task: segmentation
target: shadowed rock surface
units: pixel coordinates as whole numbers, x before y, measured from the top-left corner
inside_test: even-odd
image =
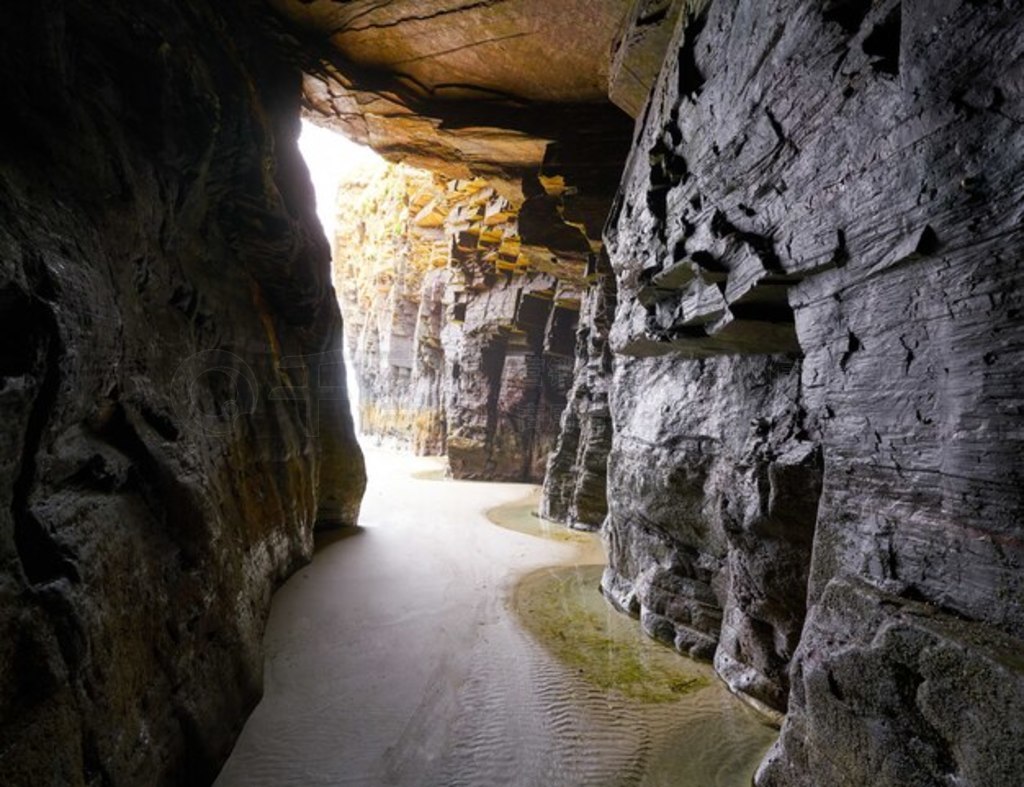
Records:
[[[313,525],[355,521],[363,483],[362,458],[351,434],[340,355],[341,325],[306,171],[297,151],[300,76],[267,54],[275,51],[237,4],[194,1],[138,4],[43,2],[0,10],[0,92],[7,114],[0,133],[0,428],[3,448],[0,481],[0,781],[7,785],[205,783],[211,781],[260,691],[263,665],[260,643],[272,589],[311,555]]]
[[[582,530],[596,530],[604,521],[608,507],[606,493],[608,455],[611,447],[613,428],[608,400],[613,360],[607,339],[616,304],[616,280],[603,253],[595,262],[594,282],[583,295],[579,328],[576,339],[576,364],[573,383],[561,420],[557,443],[548,460],[540,512],[543,517]]]

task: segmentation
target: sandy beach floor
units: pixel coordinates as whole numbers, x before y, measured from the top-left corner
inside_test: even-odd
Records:
[[[716,680],[707,666],[691,662],[640,635],[637,623],[611,609],[595,589],[603,556],[597,537],[548,529],[528,515],[535,486],[439,481],[440,460],[370,449],[367,454],[370,479],[359,530],[324,538],[311,565],[294,575],[276,594],[266,634],[265,696],[248,721],[216,784],[220,787],[310,785],[538,785],[662,785],[676,787],[744,787],[776,733]]]

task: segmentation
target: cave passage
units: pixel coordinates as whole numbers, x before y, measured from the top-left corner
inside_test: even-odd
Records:
[[[726,690],[707,665],[687,660],[642,635],[636,623],[608,606],[596,587],[604,556],[595,535],[574,533],[558,541],[513,530],[536,486],[438,480],[442,460],[373,449],[367,451],[368,485],[360,527],[321,536],[314,562],[291,578],[276,594],[265,637],[265,691],[218,780],[217,785],[404,784],[415,785],[498,784],[746,785],[776,732]]]
[[[540,487],[530,484],[446,480],[446,458],[415,456],[409,451],[365,447],[380,435],[363,437],[369,483],[358,526],[320,534],[315,559],[276,594],[264,641],[266,655],[264,699],[252,714],[218,780],[218,785],[359,784],[643,784],[746,785],[777,732],[728,692],[708,665],[686,659],[642,634],[637,623],[614,609],[598,591],[606,556],[598,536],[539,519]],[[320,219],[334,248],[361,230],[337,225],[338,212],[350,197],[344,184],[365,182],[359,166],[379,171],[380,163],[344,139],[306,123],[301,143],[317,191]],[[357,389],[350,361],[349,390]],[[378,219],[389,227],[396,217],[385,215]]]
[[[1024,18],[1017,3],[968,0],[425,0],[398,4],[371,0],[44,0],[0,5],[0,256],[0,785],[276,785],[752,785],[759,787],[1018,785],[1024,772],[1024,395]],[[303,117],[372,148],[380,159],[333,137],[329,156],[306,165],[296,144]],[[318,221],[310,181],[323,181]]]
[[[383,160],[369,148],[351,141],[347,138],[303,119],[298,143],[299,150],[308,168],[316,199],[316,212],[329,245],[333,249],[337,233],[337,210],[339,201],[346,199],[342,188],[362,171],[376,172],[384,164]],[[359,432],[360,388],[346,343],[343,347],[346,371],[346,386],[349,404]]]

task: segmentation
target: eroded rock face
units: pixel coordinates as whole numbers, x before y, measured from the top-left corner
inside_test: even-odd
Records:
[[[1017,371],[1022,363],[1020,177],[1024,161],[1021,20],[1007,5],[958,2],[829,2],[718,0],[680,25],[635,148],[607,239],[619,282],[619,307],[610,340],[617,353],[607,532],[612,555],[605,592],[640,614],[647,630],[692,652],[711,655],[729,685],[764,704],[789,711],[780,742],[757,777],[770,785],[1003,783],[1023,766],[1011,736],[987,735],[1017,718],[1024,670],[1008,653],[1021,649],[1022,505]]]
[[[333,263],[335,287],[346,318],[347,340],[359,387],[359,420],[362,435],[427,455],[444,454],[446,437],[442,389],[444,354],[441,342],[450,240],[441,220],[417,219],[418,213],[444,191],[443,183],[430,173],[380,161],[368,163],[342,184],[337,203]]]
[[[806,643],[829,643],[828,650],[803,644],[793,672],[792,708],[779,743],[758,769],[757,785],[811,785],[860,783],[865,777],[878,784],[1012,784],[1020,778],[1020,721],[1024,707],[1020,639],[1004,634],[991,626],[945,613],[935,605],[891,595],[866,582],[839,577],[829,583],[812,610],[803,636]]]
[[[603,584],[606,595],[624,610],[639,615],[644,631],[693,656],[715,660],[724,677],[767,707],[785,707],[786,671],[799,639],[821,471],[815,445],[807,439],[800,399],[800,362],[784,356],[732,357],[693,362],[683,359],[617,360],[611,409],[616,428],[609,464],[609,516],[603,532],[610,557]]]
[[[136,4],[44,2],[1,10],[0,93],[8,111],[0,132],[0,430],[3,434],[0,494],[0,781],[6,784],[193,784],[210,782],[261,687],[263,622],[275,584],[311,555],[313,524],[354,521],[364,478],[347,411],[340,357],[341,326],[306,171],[297,150],[300,75],[279,65],[275,48],[254,29],[253,8],[197,1]]]
[[[477,3],[441,1],[411,6],[365,2],[341,3],[278,1],[273,3],[285,25],[306,43],[304,94],[311,118],[368,145],[388,159],[431,170],[461,184],[486,179],[486,188],[513,206],[515,225],[499,248],[488,241],[490,216],[453,216],[445,222],[452,236],[452,287],[445,297],[441,336],[447,367],[441,378],[444,443],[455,476],[540,481],[556,435],[568,385],[572,341],[548,339],[564,335],[579,302],[581,271],[600,250],[602,231],[630,144],[632,120],[608,100],[612,46],[626,28],[633,4],[627,0],[552,4],[529,0]],[[372,394],[390,412],[406,411],[418,435],[421,404],[427,402],[431,435],[440,435],[442,422],[434,408],[435,375],[424,386],[413,362],[411,392]],[[384,290],[380,295],[390,327],[367,341],[365,357],[376,368],[384,357],[371,348],[389,334],[409,339],[413,316],[412,297],[402,306]],[[527,317],[528,328],[519,319],[520,305],[544,301],[562,301]],[[383,380],[389,392],[405,372],[383,370],[369,386]],[[407,418],[385,419],[379,432],[396,433]],[[438,442],[412,437],[418,449]],[[590,496],[600,496],[600,485],[588,484]]]
[[[453,477],[540,482],[558,431],[558,422],[572,378],[574,341],[581,292],[586,288],[586,263],[576,251],[556,257],[550,248],[526,245],[521,231],[523,198],[508,199],[486,180],[450,181],[402,166],[382,164],[375,172],[343,187],[338,215],[340,231],[336,243],[336,275],[350,327],[350,346],[361,385],[361,426],[366,435],[405,445],[420,453],[447,454]],[[553,210],[554,217],[534,222],[533,234],[547,233],[549,243],[587,249],[590,242],[578,229],[564,225]]]
[[[600,251],[602,231],[629,147],[632,122],[608,100],[611,70],[620,76],[633,66],[644,72],[641,81],[653,79],[652,51],[665,37],[675,12],[660,18],[659,35],[633,34],[637,22],[630,0],[550,4],[531,0],[477,3],[439,1],[410,6],[364,2],[344,3],[274,1],[283,23],[307,43],[305,101],[314,119],[374,148],[385,157],[468,183],[481,176],[504,198],[515,203],[517,237],[530,260],[524,266],[498,267],[489,249],[474,242],[466,253],[482,252],[480,261],[452,258],[460,277],[469,273],[470,284],[452,296],[442,338],[450,365],[443,383],[447,454],[456,476],[540,480],[555,437],[567,385],[565,351],[552,352],[547,341],[524,352],[517,322],[517,292],[557,292],[567,277],[560,269],[578,267]],[[591,500],[578,520],[592,527],[598,519],[609,421],[599,414],[594,423],[595,450],[590,455],[592,482],[584,485]],[[539,278],[524,289],[519,282],[500,283],[503,275],[528,271]],[[416,404],[403,394],[389,410]],[[627,88],[633,97],[647,89],[633,80]],[[610,61],[616,40],[618,56],[614,65]],[[467,318],[451,319],[456,309]],[[579,292],[566,299],[578,303]]]

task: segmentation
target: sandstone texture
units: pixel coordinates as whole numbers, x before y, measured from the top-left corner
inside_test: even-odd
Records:
[[[1022,507],[1019,372],[1022,361],[1021,172],[1024,167],[1024,50],[1020,15],[1006,3],[827,2],[716,0],[701,14],[683,14],[638,135],[607,236],[620,302],[609,340],[616,355],[611,411],[615,430],[609,464],[606,593],[656,635],[691,653],[710,657],[731,687],[764,707],[788,712],[780,741],[758,774],[758,785],[1011,784],[1022,770],[1020,706],[1022,687]]]
[[[297,149],[301,75],[280,63],[275,44],[254,27],[259,18],[248,4],[191,1],[134,3],[44,1],[0,10],[0,96],[6,111],[0,130],[0,442],[0,782],[7,785],[198,784],[210,782],[260,691],[263,664],[260,642],[272,588],[311,555],[313,526],[354,522],[364,479],[345,399],[341,324],[329,277],[328,252],[313,210],[311,185]]]
[[[630,8],[630,0],[437,0],[391,3],[363,0],[340,3],[329,0],[269,0],[306,50],[305,98],[308,106],[333,127],[392,159],[461,179],[474,175],[502,175],[541,165],[550,142],[561,139],[568,127],[595,133],[620,127],[616,113],[609,112],[608,91],[611,48]],[[623,160],[593,162],[595,167],[610,165],[618,171]]]
[[[444,270],[447,265],[450,242],[442,224],[414,220],[420,210],[443,190],[432,173],[378,160],[351,174],[341,186],[337,202],[333,260],[334,284],[346,316],[346,338],[359,386],[359,422],[362,435],[428,455],[444,454],[446,433],[441,385],[444,369],[444,357],[440,339],[443,318]]]
[[[0,782],[14,784],[207,783],[260,690],[262,625],[271,589],[310,554],[312,527],[354,522],[364,478],[348,412],[340,348],[348,340],[366,396],[361,415],[368,432],[428,452],[446,450],[456,477],[544,481],[543,514],[578,528],[601,528],[610,557],[601,589],[653,637],[712,664],[731,689],[781,723],[781,736],[754,778],[763,787],[854,785],[1015,785],[1024,771],[1024,499],[1021,370],[1024,365],[1024,18],[1009,0],[429,0],[424,3],[310,0],[158,0],[142,5],[49,0],[1,11],[0,92],[8,111],[0,128],[0,432]],[[334,282],[353,327],[344,337],[307,174],[295,146],[300,110],[407,166],[361,175],[340,211],[347,228],[335,241]]]

